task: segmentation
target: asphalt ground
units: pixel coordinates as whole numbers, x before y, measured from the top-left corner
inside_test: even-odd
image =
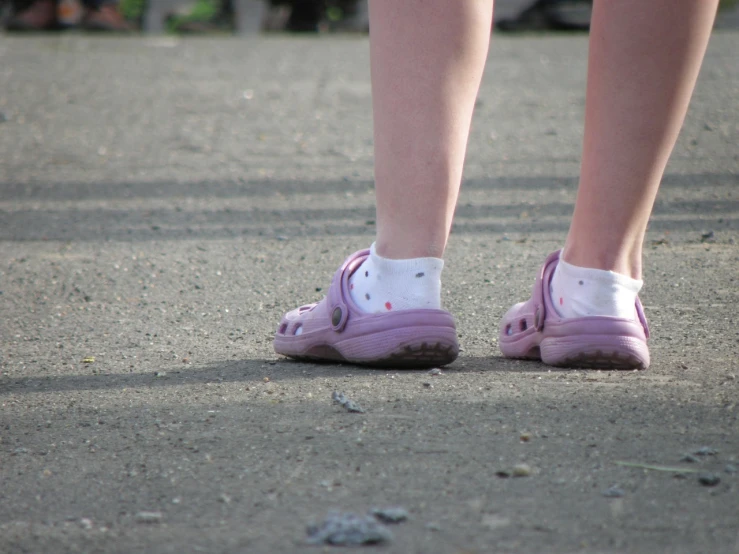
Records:
[[[296,363],[274,355],[270,341],[282,312],[320,298],[344,256],[372,242],[374,224],[368,43],[364,37],[230,39],[110,38],[69,35],[0,38],[0,552],[121,552],[343,552],[345,548],[307,546],[305,526],[334,510],[364,513],[375,507],[403,506],[410,517],[378,551],[393,553],[739,553],[739,355],[738,289],[739,269],[739,67],[736,62],[739,33],[724,30],[713,37],[687,121],[667,170],[647,236],[643,301],[651,326],[652,367],[646,372],[564,371],[501,357],[496,344],[497,323],[508,306],[527,297],[539,263],[563,242],[576,191],[584,99],[586,36],[495,38],[474,119],[464,183],[444,270],[444,304],[457,318],[463,355],[441,374]],[[330,399],[339,390],[364,407],[365,414],[349,413]],[[521,462],[529,467],[527,477],[500,477]],[[720,478],[712,487],[700,482],[701,471]]]

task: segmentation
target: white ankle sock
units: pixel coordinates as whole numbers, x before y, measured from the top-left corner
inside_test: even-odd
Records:
[[[604,270],[580,267],[569,264],[560,258],[550,284],[551,298],[557,312],[563,318],[590,316],[611,316],[635,319],[635,307],[636,298],[643,284],[643,280],[636,280],[621,274]]]
[[[350,295],[355,304],[366,313],[385,313],[392,311],[423,308],[428,309],[440,309],[441,285],[440,277],[444,263],[442,259],[432,257],[397,260],[384,258],[376,254],[374,242],[370,250],[370,255],[349,279]]]

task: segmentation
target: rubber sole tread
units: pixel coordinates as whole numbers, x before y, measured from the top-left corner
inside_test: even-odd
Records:
[[[332,363],[348,363],[370,367],[405,369],[423,369],[446,365],[452,362],[457,358],[459,351],[456,345],[446,345],[440,342],[430,345],[427,341],[417,345],[407,345],[383,358],[378,360],[366,361],[351,360],[347,359],[334,348],[328,345],[316,346],[308,353],[298,356],[287,356],[293,359],[300,361]]]
[[[573,356],[568,357],[561,361],[554,364],[549,364],[557,367],[563,367],[593,369],[620,370],[645,370],[647,367],[642,360],[634,356],[617,352],[606,353],[601,350],[593,352],[581,352]]]

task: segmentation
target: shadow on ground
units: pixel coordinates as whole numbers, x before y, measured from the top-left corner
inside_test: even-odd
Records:
[[[264,181],[241,183],[114,183],[98,185],[26,185],[0,184],[0,201],[21,202],[58,202],[58,205],[24,208],[0,210],[0,240],[24,241],[43,240],[88,241],[108,240],[123,241],[226,239],[238,237],[270,237],[282,239],[301,237],[374,235],[374,207],[352,207],[350,201],[342,208],[314,208],[260,209],[250,205],[249,198],[296,193],[320,195],[369,190],[373,183],[338,181],[302,184],[298,181]],[[544,198],[536,202],[515,202],[459,205],[452,231],[457,234],[485,234],[566,232],[572,210],[572,202]],[[718,229],[739,229],[739,201],[722,199],[662,200],[658,199],[650,229],[654,231],[684,230],[699,231],[709,226]],[[513,193],[517,191],[574,189],[576,181],[570,178],[502,178],[487,180],[471,180],[464,183],[464,189]],[[706,183],[716,186],[731,186],[739,182],[736,174],[669,175],[664,178],[662,199],[669,190],[694,189]],[[115,206],[115,200],[127,201],[120,207],[79,207],[79,201],[91,201],[96,199],[108,201],[110,206]],[[219,199],[233,200],[233,206],[210,208],[207,202]],[[171,206],[154,207],[147,203],[155,199],[171,201]],[[186,199],[196,199],[202,202],[182,208]]]
[[[7,378],[0,382],[0,396],[12,394],[125,389],[153,389],[186,385],[256,383],[263,383],[265,365],[269,367],[270,380],[274,382],[294,380],[329,379],[338,376],[357,376],[401,374],[430,378],[427,370],[375,368],[346,364],[331,363],[321,364],[300,362],[284,358],[277,359],[252,359],[163,371],[154,370],[142,373],[116,374],[67,374],[55,376],[12,378]],[[492,356],[484,358],[461,357],[455,363],[443,368],[443,372],[456,375],[475,373],[522,373],[560,372],[568,369],[549,367],[539,362],[507,359],[500,356]]]

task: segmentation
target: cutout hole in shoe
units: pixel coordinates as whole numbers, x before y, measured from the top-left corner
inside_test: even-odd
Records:
[[[520,329],[522,332],[527,330],[528,326],[526,320],[524,319],[525,320],[521,320],[519,324]]]
[[[302,314],[303,313],[306,311],[310,311],[314,306],[308,305],[304,306],[301,306],[298,311]]]
[[[508,324],[505,329],[505,333],[508,337],[509,336],[513,334],[512,325],[510,324]]]
[[[298,336],[302,334],[303,330],[302,324],[299,324],[294,328],[293,333],[294,336]]]
[[[279,327],[278,334],[284,335],[287,329],[288,325],[285,323]]]

